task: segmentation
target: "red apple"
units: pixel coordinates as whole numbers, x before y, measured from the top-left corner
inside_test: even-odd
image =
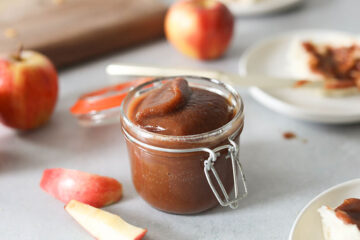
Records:
[[[1,122],[10,127],[23,130],[33,129],[42,125],[48,121],[54,109],[57,100],[58,92],[58,79],[56,69],[48,58],[41,54],[31,51],[21,51],[17,56],[9,55],[10,56],[0,58],[0,118]]]
[[[46,169],[43,174],[40,184],[41,188],[56,198],[65,203],[67,203],[73,199],[77,200],[95,207],[102,207],[111,204],[120,200],[122,196],[122,186],[116,179],[104,176],[97,175],[70,169],[56,168],[52,169]]]
[[[147,231],[146,229],[139,228],[129,224],[122,219],[118,216],[110,213],[90,206],[82,203],[75,200],[71,200],[65,207],[65,210],[86,230],[94,237],[98,240],[139,240],[143,238]]]
[[[181,52],[191,57],[204,60],[217,58],[223,54],[227,49],[233,34],[234,18],[230,11],[228,9],[223,3],[213,0],[183,0],[174,4],[168,11],[165,20],[165,31],[167,39]]]

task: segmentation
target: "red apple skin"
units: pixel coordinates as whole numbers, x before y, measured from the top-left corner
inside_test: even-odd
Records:
[[[139,240],[143,239],[147,232],[147,229],[145,229],[141,234],[137,236],[134,240]]]
[[[220,57],[227,49],[232,38],[234,25],[234,17],[225,5],[219,2],[212,0],[183,0],[174,4],[168,11],[165,18],[165,33],[168,40],[181,52],[190,57],[203,60],[208,60]]]
[[[52,114],[55,107],[58,95],[58,76],[55,68],[49,59],[42,54],[30,51],[22,51],[20,56],[21,60],[17,60],[11,56],[0,58],[0,121],[7,126],[13,128],[21,130],[27,130],[36,128],[46,123]]]
[[[40,184],[40,187],[45,191],[66,204],[73,199],[98,208],[117,202],[122,198],[122,186],[116,179],[71,169],[55,168],[51,169],[46,169],[43,174]]]

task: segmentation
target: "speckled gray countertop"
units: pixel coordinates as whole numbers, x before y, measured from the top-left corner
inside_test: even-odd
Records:
[[[239,57],[247,46],[263,37],[288,30],[311,28],[321,28],[343,30],[355,32],[360,30],[360,0],[307,0],[301,7],[280,14],[253,18],[238,19],[235,36],[228,54],[222,59],[205,63],[189,59],[179,54],[164,40],[149,44],[68,69],[60,73],[61,87],[60,101],[51,122],[43,128],[36,131],[25,133],[18,133],[4,127],[0,127],[0,240],[36,240],[93,239],[63,210],[63,203],[54,199],[40,189],[39,184],[43,169],[57,167],[73,168],[114,177],[124,184],[124,198],[120,203],[104,208],[121,216],[132,223],[150,229],[145,239],[158,240],[191,240],[196,239],[217,240],[242,239],[246,240],[287,239],[292,224],[297,214],[307,202],[322,191],[335,184],[359,177],[360,157],[360,125],[337,126],[316,124],[294,120],[270,111],[253,100],[245,89],[239,89],[245,103],[245,127],[241,140],[241,157],[247,176],[249,187],[249,195],[236,211],[219,207],[195,216],[170,215],[153,209],[138,196],[131,182],[129,165],[125,145],[121,135],[119,124],[89,129],[79,127],[67,110],[81,93],[114,83],[107,79],[104,70],[106,65],[114,61],[143,64],[155,64],[161,66],[178,66],[217,69],[236,73]],[[289,141],[283,139],[282,132],[292,130],[302,138],[308,139],[307,143],[296,139]]]

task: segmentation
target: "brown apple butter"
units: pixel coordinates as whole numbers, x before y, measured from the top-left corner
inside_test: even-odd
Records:
[[[325,88],[332,89],[339,89],[352,87],[356,87],[360,88],[360,46],[354,44],[350,46],[344,47],[333,47],[329,45],[325,45],[320,48],[316,46],[310,42],[303,42],[303,47],[310,57],[309,62],[309,66],[311,70],[315,73],[322,75],[325,79]]]
[[[213,149],[222,145],[229,144],[230,137],[237,143],[243,126],[242,102],[236,91],[230,92],[226,88],[208,80],[198,80],[179,78],[173,78],[152,83],[139,89],[135,89],[133,93],[129,93],[122,106],[122,128],[127,141],[128,151],[130,156],[133,182],[138,193],[150,204],[154,207],[167,212],[182,214],[197,213],[216,206],[218,202],[208,183],[204,173],[204,161],[208,159],[209,153],[202,151],[190,152],[185,149],[201,148]],[[227,150],[221,150],[216,160],[215,167],[228,194],[233,187],[232,163],[227,154]],[[176,152],[156,150],[152,147],[181,150],[185,148],[184,152]],[[217,185],[216,190],[220,191]]]
[[[233,110],[227,99],[220,95],[209,91],[196,88],[190,88],[187,81],[183,78],[177,78],[172,81],[165,83],[162,87],[149,92],[133,100],[129,105],[128,116],[134,123],[149,131],[167,135],[178,136],[200,134],[219,128],[227,123],[233,118],[234,114]]]
[[[335,209],[336,216],[341,219],[344,223],[357,225],[357,226],[360,231],[360,199],[354,198],[349,198],[351,199],[346,199],[340,206]]]

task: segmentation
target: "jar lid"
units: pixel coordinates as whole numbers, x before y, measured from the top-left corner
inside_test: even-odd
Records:
[[[84,126],[91,126],[108,124],[118,122],[120,121],[120,107],[123,100],[126,97],[127,93],[137,86],[153,79],[154,78],[149,77],[144,78],[140,78],[130,81],[107,87],[93,91],[89,93],[84,94],[79,97],[77,101],[70,109],[71,114],[78,120],[79,125]]]

